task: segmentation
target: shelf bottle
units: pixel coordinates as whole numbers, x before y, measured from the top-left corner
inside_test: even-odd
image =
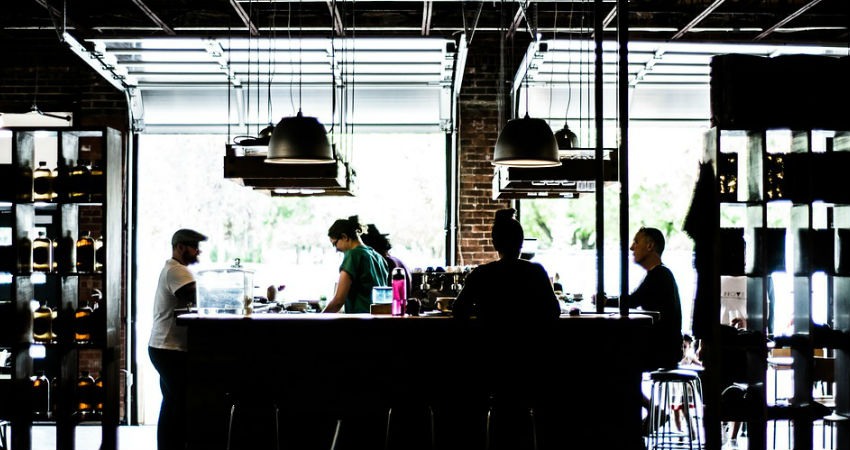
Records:
[[[33,312],[33,338],[35,342],[44,343],[53,343],[58,336],[53,331],[53,322],[56,317],[56,312],[51,309],[44,301],[39,301],[39,307]]]
[[[48,418],[50,414],[51,410],[50,382],[44,371],[39,371],[35,376],[31,377],[32,385],[32,412],[34,417],[39,418]]]
[[[82,371],[81,376],[77,379],[76,386],[77,403],[76,408],[76,412],[84,415],[94,412],[96,404],[95,380],[88,371]]]
[[[74,332],[74,339],[77,344],[86,344],[92,342],[93,334],[93,309],[88,301],[86,299],[75,311],[73,326]]]
[[[95,380],[95,390],[94,388],[95,396],[95,408],[96,412],[102,414],[105,395],[103,380],[100,374]]]
[[[37,238],[33,240],[32,247],[32,271],[50,272],[53,268],[53,249],[54,251],[53,241],[46,236],[45,233],[40,231]]]
[[[95,244],[94,240],[91,236],[91,232],[87,232],[76,241],[76,268],[79,273],[90,273],[95,272]]]
[[[68,199],[71,201],[83,202],[88,200],[87,189],[90,182],[90,169],[80,160],[76,165],[72,166],[69,172],[67,187]]]
[[[102,165],[100,161],[95,160],[91,162],[88,187],[87,191],[92,202],[103,202],[105,195],[105,174]]]
[[[33,201],[51,201],[55,199],[56,195],[53,185],[53,172],[49,169],[48,169],[45,161],[40,161],[37,168],[33,172],[33,193],[32,195]]]

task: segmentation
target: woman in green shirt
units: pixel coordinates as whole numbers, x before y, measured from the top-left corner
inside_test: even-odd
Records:
[[[361,238],[362,228],[356,215],[345,219],[336,220],[330,228],[328,232],[329,239],[336,250],[345,253],[340,267],[339,278],[334,296],[322,312],[329,313],[339,312],[345,306],[345,313],[370,313],[372,287],[378,286],[387,286],[388,272],[384,258],[370,247],[363,244]]]

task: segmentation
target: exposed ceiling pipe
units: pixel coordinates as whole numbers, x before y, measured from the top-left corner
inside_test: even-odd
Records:
[[[159,18],[157,14],[152,11],[142,0],[131,0],[142,12],[162,29],[166,34],[171,35],[176,35],[175,31],[168,25],[164,21]]]
[[[754,38],[754,40],[760,40],[777,30],[781,27],[789,22],[794,19],[798,17],[822,1],[820,0],[813,0],[804,6],[776,24],[763,32]]]
[[[250,36],[260,36],[257,28],[252,22],[249,16],[239,3],[238,0],[230,0],[230,3],[237,14],[245,25],[250,31]]]
[[[724,3],[725,0],[715,0],[713,4],[709,6],[699,14],[689,23],[675,34],[671,39],[675,40],[680,38],[692,29],[709,15],[717,8]]]
[[[422,30],[421,32],[422,36],[430,36],[431,21],[432,15],[433,5],[432,1],[425,1],[423,4]]]

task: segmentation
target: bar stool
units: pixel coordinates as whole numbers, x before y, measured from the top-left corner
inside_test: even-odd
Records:
[[[702,411],[701,384],[697,372],[684,369],[672,369],[670,370],[659,370],[649,373],[652,383],[649,418],[650,428],[647,449],[680,449],[699,450],[703,448],[702,435]],[[686,431],[674,431],[667,416],[673,409],[675,396],[680,393],[682,398],[682,405],[681,410],[684,415],[686,426]]]
[[[0,450],[9,450],[8,441],[8,435],[7,428],[10,423],[6,420],[0,419]]]
[[[280,450],[280,432],[279,428],[280,418],[280,410],[276,402],[273,402],[263,399],[234,398],[232,398],[232,394],[227,397],[231,397],[230,408],[227,432],[226,450],[231,450],[233,431],[233,425],[238,410],[245,409],[267,408],[269,407],[274,411],[275,450]]]
[[[516,404],[510,405],[497,406],[498,399],[496,395],[492,394],[489,397],[489,405],[486,417],[485,446],[485,450],[492,450],[494,441],[493,437],[494,431],[493,420],[494,414],[501,410],[506,411],[510,408],[514,409],[514,413],[518,410],[528,414],[530,429],[530,442],[532,450],[538,450],[537,421],[534,408],[530,406]]]
[[[434,408],[430,405],[426,405],[425,410],[428,416],[428,431],[430,442],[430,446],[431,450],[436,450],[436,433]],[[393,420],[393,412],[394,408],[390,407],[387,411],[387,417],[384,444],[384,450],[390,450],[391,438],[393,427],[395,423],[399,422],[399,420]]]

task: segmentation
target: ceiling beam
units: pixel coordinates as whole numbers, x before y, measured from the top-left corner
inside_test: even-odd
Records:
[[[709,15],[717,8],[725,2],[725,0],[715,0],[714,2],[699,14],[690,22],[677,32],[671,39],[675,40],[680,38],[686,34],[703,20]]]
[[[519,28],[522,22],[525,17],[525,10],[530,0],[526,0],[520,4],[507,31],[506,36],[511,39]]]
[[[422,30],[421,32],[422,36],[430,36],[431,18],[432,18],[433,2],[431,1],[424,1],[423,4]]]
[[[158,17],[158,15],[151,10],[142,0],[131,0],[142,12],[162,29],[166,34],[171,35],[176,35],[175,31],[168,25]]]
[[[328,7],[332,20],[334,31],[337,36],[345,36],[345,30],[339,10],[336,5],[336,0],[325,0]]]
[[[754,38],[754,40],[760,40],[772,33],[789,22],[803,14],[808,10],[818,4],[822,0],[812,0],[807,4],[802,7],[773,26],[768,29],[764,31]]]
[[[609,12],[603,20],[602,24],[602,28],[604,29],[608,27],[613,21],[617,14],[617,9],[616,4]]]
[[[249,16],[242,6],[239,4],[238,0],[230,0],[230,3],[233,8],[242,21],[249,30],[251,36],[259,36],[259,32],[256,26],[252,22]]]

